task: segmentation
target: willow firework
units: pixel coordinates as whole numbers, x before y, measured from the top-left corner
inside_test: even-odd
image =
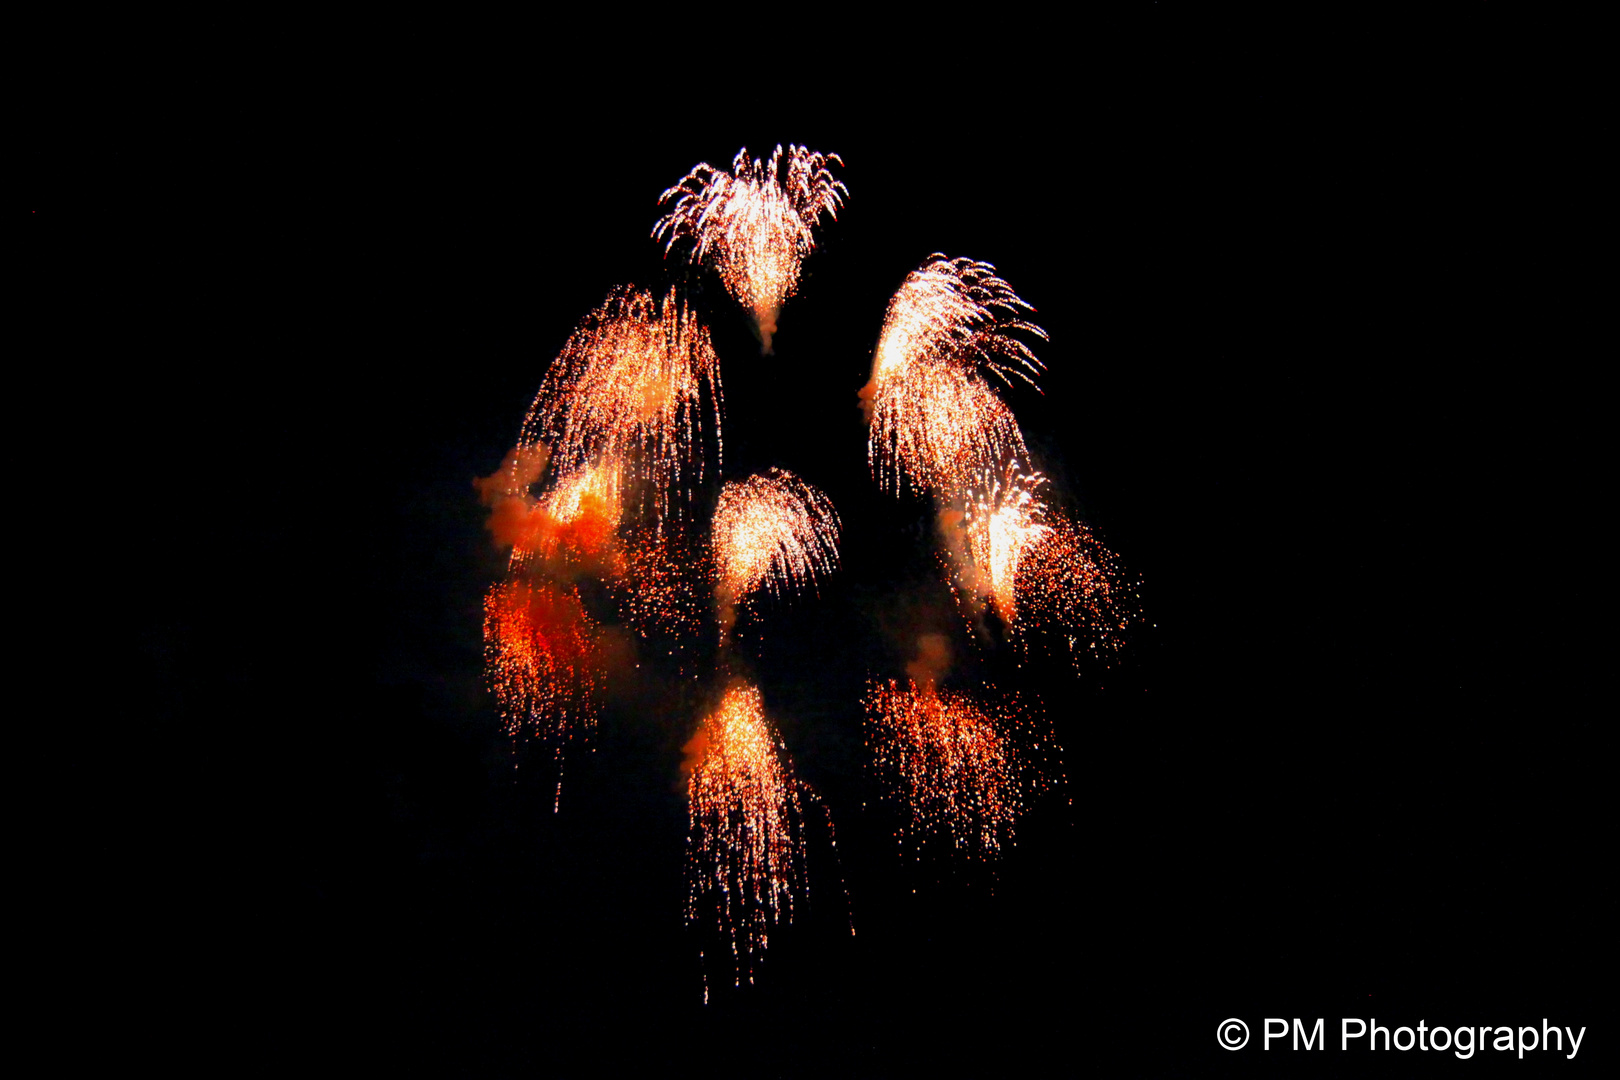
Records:
[[[735,604],[763,587],[775,594],[797,590],[832,572],[838,561],[839,520],[831,503],[822,493],[787,470],[775,469],[724,485],[712,523],[717,575],[717,592],[724,608]]]
[[[866,696],[867,740],[877,768],[907,808],[913,834],[947,836],[956,850],[969,854],[996,856],[1004,841],[1010,841],[1024,803],[1023,774],[1037,776],[1018,749],[1021,727],[1030,727],[1030,719],[1016,697],[990,706],[967,694],[937,690],[932,682],[900,684],[894,680],[869,683]],[[1038,753],[1045,745],[1037,737],[1032,746]]]
[[[844,164],[836,154],[821,154],[796,145],[777,146],[768,161],[751,158],[746,148],[738,151],[730,173],[701,162],[677,184],[663,193],[658,204],[671,204],[666,214],[654,225],[653,236],[665,243],[666,256],[678,242],[690,242],[693,262],[712,261],[731,295],[752,315],[763,353],[769,353],[781,306],[796,290],[803,259],[815,248],[815,230],[823,213],[834,220],[848,192],[844,184],[833,177],[830,166]]]
[[[486,672],[495,697],[505,733],[515,741],[522,736],[547,738],[561,764],[563,745],[578,727],[595,727],[598,677],[592,654],[595,644],[595,625],[585,611],[577,590],[515,577],[492,588],[484,602],[484,629]]]
[[[704,720],[687,748],[689,819],[687,871],[688,893],[687,918],[693,924],[712,914],[717,929],[730,945],[738,985],[745,973],[752,983],[754,957],[767,946],[771,927],[792,921],[795,899],[805,892],[804,818],[798,783],[784,748],[764,716],[761,695],[756,687],[738,684],[727,691],[718,709]]]
[[[1017,379],[1033,385],[1043,366],[1020,334],[1046,340],[1045,332],[1023,316],[1033,311],[987,263],[935,254],[907,277],[890,301],[874,357],[872,378],[860,393],[869,423],[868,459],[878,483],[898,491],[902,482],[919,491],[956,496],[978,477],[996,472],[1009,457],[1027,457],[1021,433],[1011,411],[988,384],[987,375],[1009,386]]]
[[[706,389],[712,401],[717,455],[722,398],[719,363],[707,328],[680,302],[673,288],[661,302],[647,291],[624,286],[612,292],[605,303],[581,322],[549,369],[521,430],[520,448],[549,445],[553,473],[566,476],[615,462],[626,480],[645,481],[659,519],[668,513],[675,493],[690,495],[690,483],[703,476],[702,396]]]

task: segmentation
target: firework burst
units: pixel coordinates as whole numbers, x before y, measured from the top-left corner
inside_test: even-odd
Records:
[[[995,472],[1010,456],[1027,457],[1016,420],[986,380],[986,374],[1009,386],[1017,379],[1032,384],[1043,367],[1020,333],[1046,340],[1045,332],[1023,316],[1033,311],[988,264],[934,254],[907,277],[890,301],[874,357],[872,378],[860,394],[869,422],[869,464],[880,484],[898,491],[903,481],[916,491],[958,493],[978,477]]]
[[[815,245],[814,231],[823,213],[834,220],[848,189],[833,177],[830,166],[844,164],[836,154],[823,154],[792,144],[785,153],[779,144],[768,161],[752,159],[745,148],[737,152],[731,173],[702,162],[659,198],[660,205],[672,204],[655,226],[652,235],[665,244],[666,255],[679,241],[690,241],[693,262],[712,260],[731,295],[752,315],[763,353],[769,354],[780,308],[796,290],[802,262]]]
[[[753,959],[767,946],[771,927],[792,921],[795,899],[805,893],[805,840],[800,788],[783,745],[764,717],[760,692],[752,686],[735,685],[726,693],[718,709],[702,721],[697,735],[687,745],[689,824],[687,868],[689,922],[696,924],[712,913],[721,936],[729,941],[738,986],[745,973],[752,984]]]
[[[840,520],[826,496],[790,472],[776,468],[726,485],[721,491],[713,523],[713,541],[716,559],[717,589],[723,608],[729,608],[763,587],[777,595],[811,585],[837,567]]]
[[[703,477],[702,395],[706,389],[712,401],[717,452],[721,405],[720,368],[707,328],[680,303],[673,288],[661,302],[644,289],[616,288],[604,304],[580,323],[551,367],[523,424],[519,448],[549,445],[553,472],[571,477],[612,463],[625,479],[644,481],[660,521],[669,511],[674,494],[684,492],[689,499],[692,481]]]
[[[1124,572],[1116,555],[1102,544],[1085,524],[1060,515],[1050,515],[1043,533],[1030,543],[1016,569],[1015,592],[1019,621],[1014,624],[1016,641],[1027,647],[1036,628],[1060,635],[1076,664],[1087,654],[1107,662],[1124,646],[1127,631],[1142,619],[1138,583]]]
[[[598,677],[592,654],[595,644],[595,625],[585,611],[577,590],[513,577],[492,588],[484,602],[484,630],[486,671],[502,720],[504,732],[515,741],[524,736],[545,738],[553,745],[560,766],[563,746],[576,727],[595,727]]]
[[[1000,480],[992,481],[981,494],[969,493],[964,523],[967,535],[967,547],[977,584],[976,593],[987,597],[1005,624],[1013,625],[1017,614],[1017,575],[1025,552],[1051,530],[1044,522],[1045,508],[1037,493],[1045,478],[1038,473],[1022,474],[1014,462]]]
[[[900,684],[892,679],[886,683],[870,681],[865,699],[868,744],[877,768],[909,810],[911,832],[924,836],[948,835],[956,851],[994,858],[1004,842],[1010,842],[1029,787],[1032,793],[1045,783],[1017,747],[1022,738],[1038,753],[1045,745],[1034,733],[1032,717],[1015,697],[989,705],[965,693],[938,691],[932,682]]]

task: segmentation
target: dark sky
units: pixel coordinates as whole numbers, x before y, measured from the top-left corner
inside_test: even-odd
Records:
[[[1017,1074],[1040,1065],[1064,1074],[1250,1075],[1288,1061],[1211,1045],[1222,1017],[1365,1015],[1458,1024],[1596,1021],[1599,766],[1580,565],[1596,437],[1582,405],[1593,393],[1549,354],[1535,305],[1549,273],[1547,173],[1574,167],[1546,103],[1510,70],[1512,27],[1483,23],[1405,54],[1368,28],[1312,29],[1290,55],[1205,50],[1206,27],[1158,14],[1075,47],[973,67],[961,51],[836,94],[774,85],[722,94],[697,73],[662,82],[536,74],[518,60],[444,62],[424,30],[375,67],[327,63],[317,82],[203,106],[181,87],[150,110],[112,105],[84,138],[96,167],[43,193],[31,227],[91,317],[74,327],[114,365],[89,433],[123,480],[100,506],[128,557],[106,589],[129,692],[75,743],[96,791],[82,822],[92,877],[133,897],[96,924],[97,999],[118,1015],[109,1043],[172,1051],[199,1070],[234,1074],[315,1059],[418,1075],[580,1075],[625,1069],[763,1075]],[[710,278],[704,296],[725,373],[727,475],[783,465],[826,490],[845,523],[845,567],[818,596],[769,611],[754,671],[802,776],[821,792],[839,832],[840,869],[814,852],[811,912],[772,944],[758,988],[702,1007],[696,938],[682,924],[685,803],[676,780],[693,707],[647,683],[605,713],[593,754],[571,757],[559,815],[539,756],[517,780],[481,676],[480,598],[502,570],[470,482],[499,464],[552,356],[612,285],[660,281],[656,196],[692,166],[782,141],[841,153],[851,197],[782,316],[775,357],[758,357],[740,315]],[[874,490],[856,403],[889,294],[934,250],[990,261],[1039,312],[1045,392],[1010,398],[1052,488],[1140,575],[1148,620],[1117,668],[1076,679],[1040,664],[1016,676],[1045,706],[1064,748],[1064,778],[994,870],[897,857],[864,760],[857,695],[866,676],[901,674],[884,626],[928,581],[926,512]],[[1011,678],[994,654],[962,671]],[[842,932],[841,873],[858,936]],[[1323,1070],[1369,1067],[1333,1052]]]

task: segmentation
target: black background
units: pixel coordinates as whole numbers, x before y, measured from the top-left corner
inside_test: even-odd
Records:
[[[1348,24],[1251,29],[1154,12],[1120,26],[941,38],[904,61],[877,42],[849,67],[789,58],[781,39],[750,64],[678,63],[667,45],[629,52],[547,37],[538,52],[415,26],[371,45],[297,51],[242,93],[225,55],[139,99],[111,95],[62,151],[32,155],[41,190],[30,220],[62,344],[105,361],[83,436],[111,490],[88,501],[87,597],[72,622],[111,654],[116,683],[72,730],[75,839],[56,850],[88,883],[65,900],[85,948],[63,993],[100,1018],[82,1050],[225,1073],[334,1065],[432,1076],[625,1073],[1243,1075],[1302,1063],[1257,1047],[1262,1017],[1376,1016],[1381,1023],[1588,1025],[1580,1068],[1601,1054],[1602,807],[1585,545],[1594,519],[1592,388],[1559,330],[1575,313],[1548,301],[1582,166],[1558,97],[1517,61],[1538,48],[1496,14],[1435,31]],[[571,757],[560,814],[539,769],[516,780],[481,675],[481,594],[502,572],[470,483],[502,460],[551,356],[613,284],[659,281],[656,197],[694,164],[782,141],[841,153],[851,197],[781,318],[776,356],[763,358],[712,278],[705,295],[724,369],[727,475],[781,464],[828,491],[845,524],[845,567],[817,597],[770,611],[756,672],[798,768],[832,811],[856,937],[824,863],[812,912],[772,944],[758,987],[703,1007],[696,939],[682,925],[685,808],[677,762],[690,725],[640,685],[606,713],[593,755]],[[1026,671],[1065,744],[1064,784],[1031,811],[995,872],[899,859],[864,768],[856,695],[867,672],[898,676],[905,657],[882,630],[898,595],[928,578],[923,509],[874,490],[856,401],[889,294],[934,250],[988,260],[1040,311],[1046,392],[1011,398],[1042,469],[1141,580],[1149,622],[1112,672]],[[1440,1057],[1331,1051],[1309,1061],[1313,1073],[1441,1068]],[[1230,1055],[1210,1038],[1225,1016],[1247,1018],[1257,1043]]]

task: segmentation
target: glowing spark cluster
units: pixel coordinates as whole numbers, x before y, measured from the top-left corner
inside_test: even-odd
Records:
[[[999,616],[1009,625],[1016,621],[1017,575],[1024,552],[1050,530],[1044,523],[1044,507],[1036,493],[1045,479],[1038,474],[1021,475],[1015,462],[1001,480],[993,482],[984,494],[969,497],[966,520],[969,553],[977,570],[979,591],[989,597]]]
[[[765,353],[769,353],[780,307],[796,290],[803,258],[815,247],[814,229],[823,213],[834,220],[848,189],[833,177],[830,166],[843,164],[836,154],[823,154],[792,144],[785,153],[779,144],[768,161],[752,159],[745,148],[738,151],[730,173],[703,162],[659,198],[660,205],[671,203],[668,213],[656,223],[652,235],[665,243],[666,255],[678,241],[691,241],[693,262],[712,259],[729,292],[753,317]]]
[[[625,549],[616,582],[620,608],[627,623],[643,637],[653,634],[682,638],[695,637],[707,614],[711,588],[707,560],[688,553],[673,538],[666,536],[647,536]]]
[[[521,430],[520,447],[549,444],[554,474],[572,475],[613,462],[629,477],[648,483],[660,518],[669,511],[671,495],[683,489],[690,498],[690,482],[703,474],[701,395],[706,387],[713,404],[717,446],[721,405],[720,368],[707,328],[679,301],[673,288],[661,302],[646,290],[617,288],[604,304],[581,322],[549,369]]]
[[[903,688],[894,680],[869,683],[865,701],[868,743],[880,773],[897,789],[900,800],[909,807],[912,832],[927,835],[948,835],[957,851],[990,857],[998,855],[1003,841],[1010,841],[1025,800],[1020,778],[1029,769],[1018,749],[1018,729],[1031,723],[1016,698],[989,706],[964,693],[937,691],[932,683],[910,682]]]
[[[718,591],[724,604],[734,604],[764,586],[774,594],[797,590],[834,570],[838,557],[839,520],[827,496],[786,470],[773,469],[723,487],[713,520],[713,541],[717,565]]]
[[[539,500],[531,504],[520,496],[512,500],[522,506],[523,520],[516,529],[510,565],[514,570],[534,566],[537,561],[561,560],[575,563],[606,554],[613,544],[622,515],[621,465],[611,458],[580,469],[555,481]]]
[[[1045,339],[1045,332],[1023,317],[1032,310],[988,264],[934,254],[907,277],[890,302],[874,357],[872,380],[861,392],[869,423],[868,461],[880,484],[898,491],[903,481],[915,490],[954,495],[983,475],[995,473],[1010,456],[1027,457],[1017,421],[986,380],[987,374],[1010,386],[1015,378],[1032,384],[1043,366],[1019,334]]]
[[[486,668],[506,733],[513,738],[526,734],[550,736],[560,744],[576,723],[588,728],[595,725],[598,678],[591,658],[596,630],[575,589],[511,577],[491,589],[484,602],[484,629]]]
[[[770,927],[792,921],[795,897],[805,892],[804,820],[797,781],[783,745],[764,717],[760,692],[752,686],[736,685],[727,691],[717,711],[705,719],[686,751],[693,757],[688,778],[689,826],[687,869],[689,922],[697,923],[712,910],[720,933],[729,940],[739,985],[744,972],[752,983],[752,960],[767,945]]]
[[[1099,542],[1084,523],[1054,514],[1042,536],[1036,538],[1017,567],[1015,593],[1021,620],[1018,637],[1027,647],[1030,628],[1040,627],[1062,634],[1075,661],[1087,651],[1106,661],[1123,647],[1126,631],[1141,620],[1141,602],[1136,582],[1126,576],[1116,555]]]

